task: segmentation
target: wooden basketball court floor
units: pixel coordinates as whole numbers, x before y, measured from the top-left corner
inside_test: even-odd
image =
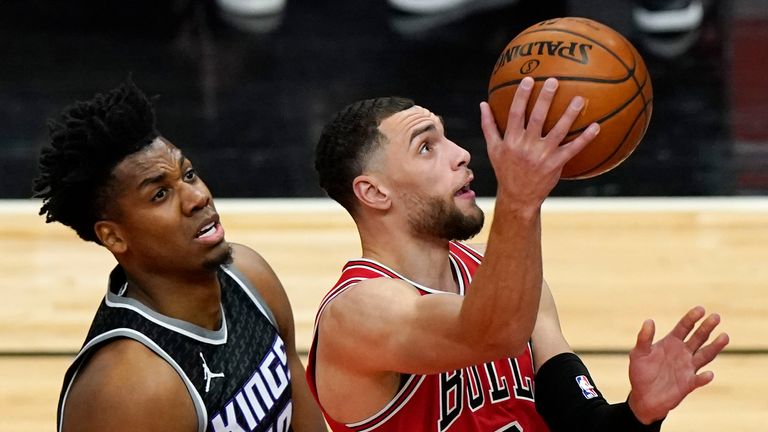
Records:
[[[710,430],[763,431],[768,425],[768,271],[768,198],[664,198],[664,199],[550,198],[543,207],[544,272],[557,300],[566,337],[585,360],[599,386],[612,402],[624,400],[628,391],[627,354],[643,319],[656,318],[658,335],[666,332],[689,307],[699,304],[722,315],[722,329],[731,335],[731,345],[709,368],[716,373],[715,382],[691,395],[668,417],[663,430],[673,432]],[[55,409],[63,373],[81,343],[94,312],[103,295],[113,258],[98,246],[80,241],[72,231],[56,224],[46,224],[37,213],[39,201],[0,201],[0,431],[42,431],[55,429]],[[229,241],[247,244],[262,253],[275,269],[289,294],[295,316],[299,351],[307,351],[316,305],[334,282],[345,259],[359,256],[358,238],[351,219],[336,204],[324,199],[300,200],[216,200]],[[490,218],[492,200],[479,200]],[[487,228],[474,241],[483,242]]]

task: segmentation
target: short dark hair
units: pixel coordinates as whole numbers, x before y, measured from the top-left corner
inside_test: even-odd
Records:
[[[50,146],[43,148],[39,160],[39,173],[33,183],[33,196],[44,200],[39,215],[46,215],[46,223],[57,221],[70,227],[84,240],[100,243],[94,231],[94,224],[105,217],[109,202],[114,192],[111,188],[112,172],[115,166],[126,157],[144,148],[160,135],[155,126],[156,119],[152,103],[129,77],[120,86],[103,94],[97,94],[90,100],[77,102],[65,108],[58,118],[48,120]]]
[[[400,97],[381,97],[358,101],[349,105],[336,114],[323,130],[316,149],[315,158],[315,168],[319,177],[319,183],[329,196],[338,202],[351,213],[355,212],[355,198],[352,188],[353,179],[361,174],[370,155],[379,147],[384,137],[378,128],[382,121],[394,114],[414,106],[414,101]]]

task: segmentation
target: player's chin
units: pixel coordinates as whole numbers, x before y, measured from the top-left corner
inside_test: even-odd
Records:
[[[470,201],[458,202],[455,207],[464,219],[473,220],[477,220],[482,221],[484,218],[484,213],[475,200],[468,200]]]
[[[221,241],[203,261],[203,267],[207,269],[216,269],[222,265],[227,265],[232,263],[233,259],[233,253],[231,245],[225,241]]]
[[[467,217],[473,220],[482,227],[484,220],[484,213],[482,209],[478,206],[474,204],[471,210],[465,213]]]

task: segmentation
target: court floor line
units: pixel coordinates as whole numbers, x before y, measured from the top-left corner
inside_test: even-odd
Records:
[[[742,197],[550,197],[544,203],[542,210],[556,212],[591,211],[623,212],[621,211],[645,212],[668,211],[672,212],[683,211],[764,212],[768,212],[768,197],[756,196],[746,196]],[[251,199],[235,198],[215,198],[216,206],[221,212],[246,213],[277,212],[281,211],[304,212],[336,212],[343,211],[340,205],[328,198],[255,198]],[[37,214],[42,202],[36,199],[0,199],[0,214]],[[477,201],[482,209],[493,209],[494,198],[480,197]]]

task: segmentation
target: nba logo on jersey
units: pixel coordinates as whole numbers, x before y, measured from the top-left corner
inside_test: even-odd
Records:
[[[575,378],[581,390],[583,395],[587,399],[591,399],[599,396],[598,395],[595,389],[590,382],[588,378],[584,375],[580,375]]]

